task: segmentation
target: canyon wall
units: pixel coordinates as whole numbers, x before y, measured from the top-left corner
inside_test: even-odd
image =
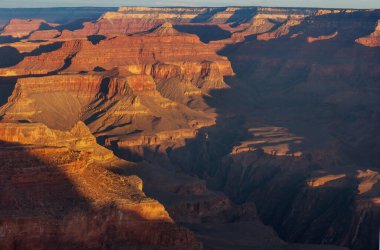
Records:
[[[0,65],[0,86],[8,89],[1,95],[0,122],[0,138],[3,194],[0,199],[3,205],[1,226],[2,248],[47,248],[59,245],[63,248],[104,248],[116,249],[125,247],[155,249],[202,249],[202,245],[192,232],[175,224],[180,223],[192,229],[207,247],[246,249],[256,245],[273,249],[377,249],[377,229],[379,225],[379,118],[379,53],[377,40],[380,15],[378,10],[334,10],[240,7],[216,8],[168,8],[122,7],[115,11],[106,12],[97,19],[81,20],[73,24],[55,24],[39,19],[28,20],[16,19],[9,22],[0,33],[1,51],[9,60]],[[229,243],[222,240],[224,234]]]
[[[0,123],[1,186],[4,193],[0,199],[2,206],[0,231],[2,239],[0,245],[2,249],[21,248],[56,248],[60,249],[75,248],[117,248],[127,245],[131,247],[143,246],[149,249],[171,248],[176,249],[201,249],[201,246],[191,232],[176,226],[162,205],[156,201],[146,197],[142,191],[142,181],[136,176],[119,177],[112,173],[112,168],[130,164],[114,156],[112,152],[97,144],[89,129],[80,122],[68,131],[60,131],[49,129],[46,125],[34,123]]]

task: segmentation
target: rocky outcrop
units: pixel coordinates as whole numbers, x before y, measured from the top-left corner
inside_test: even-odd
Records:
[[[317,187],[324,186],[328,183],[346,177],[346,174],[340,174],[338,175],[330,175],[319,177],[313,178],[312,180],[308,181],[307,185],[311,187]]]
[[[267,32],[272,29],[275,25],[275,23],[271,22],[272,17],[266,17],[262,14],[257,14],[252,20],[249,26],[245,29],[241,31],[237,32],[235,32],[232,36],[233,43],[234,42],[239,42],[243,41],[245,37],[253,35],[255,35]]]
[[[338,32],[335,32],[329,35],[324,35],[316,37],[310,37],[310,35],[307,39],[307,42],[310,43],[316,42],[317,41],[328,40],[334,38],[338,35]]]
[[[117,12],[118,13],[125,16],[125,17],[132,18],[153,19],[157,19],[167,21],[173,20],[178,20],[182,22],[189,22],[194,19],[199,15],[213,10],[218,8],[183,8],[179,7],[167,8],[162,8],[140,7],[120,7]],[[112,13],[106,13],[105,16],[113,16],[118,14]]]
[[[78,123],[68,132],[52,130],[42,124],[24,123],[0,123],[1,171],[1,187],[4,192],[0,197],[2,222],[0,229],[2,233],[1,248],[10,249],[16,245],[22,248],[36,247],[45,249],[58,244],[61,249],[74,247],[95,248],[106,246],[110,248],[122,247],[126,245],[136,247],[143,246],[148,249],[172,248],[177,249],[201,249],[201,246],[191,232],[175,225],[162,205],[156,201],[146,197],[142,191],[142,182],[137,176],[117,176],[109,168],[129,164],[113,156],[112,152],[98,145],[88,129],[83,123]]]
[[[354,12],[358,10],[348,9],[319,9],[321,10],[317,10],[315,14],[316,16],[327,15],[336,14],[347,13],[349,14]]]
[[[63,128],[67,129],[71,127],[80,120],[80,116],[83,109],[100,93],[103,76],[91,75],[59,75],[55,76],[26,78],[19,79],[12,94],[9,98],[9,102],[2,109],[3,119],[10,121],[27,120],[37,122],[42,122],[54,128]]]
[[[180,33],[169,27],[161,27],[149,33],[125,37],[117,37],[113,39],[103,40],[99,44],[86,46],[73,58],[72,63],[68,70],[77,72],[83,70],[91,70],[96,66],[108,69],[115,67],[126,65],[153,64],[157,62],[169,63],[170,62],[192,61],[213,61],[220,62],[221,66],[224,63],[228,65],[228,61],[223,57],[216,55],[214,51],[209,49],[206,45],[200,42],[198,37],[194,35]],[[96,56],[97,51],[102,51],[106,56]],[[174,47],[180,43],[182,49],[178,50]],[[225,73],[231,73],[231,69],[230,71]]]
[[[36,41],[47,40],[53,39],[59,36],[62,33],[57,30],[51,29],[53,30],[39,30],[32,33],[28,38],[28,40],[32,41]]]
[[[380,191],[378,190],[377,186],[377,184],[380,179],[379,173],[375,171],[367,169],[366,171],[360,170],[358,172],[357,177],[360,182],[358,186],[359,195],[366,196],[371,196],[371,194],[374,194]]]
[[[302,20],[296,19],[291,19],[289,20],[288,20],[275,30],[274,31],[258,35],[257,38],[259,40],[263,40],[268,41],[266,40],[276,39],[284,36],[288,34],[289,34],[291,26],[292,27],[301,24]]]
[[[365,46],[372,47],[376,47],[380,46],[380,21],[378,21],[377,25],[374,32],[370,34],[370,35],[366,37],[362,37],[357,39],[356,42]]]
[[[156,79],[170,78],[174,77],[179,78],[185,81],[191,81],[195,86],[206,89],[221,88],[226,87],[223,80],[224,76],[233,74],[230,64],[226,58],[216,55],[214,49],[200,42],[198,36],[177,32],[170,23],[166,23],[149,33],[125,37],[118,37],[101,41],[97,44],[93,44],[89,41],[79,40],[66,41],[57,50],[50,52],[46,52],[39,55],[25,57],[23,61],[13,67],[1,69],[0,74],[4,76],[29,75],[37,75],[46,74],[63,70],[67,72],[72,72],[91,71],[97,68],[107,69],[110,70],[118,66],[120,73],[124,75],[133,74],[147,74],[151,75]],[[181,49],[177,50],[178,43],[181,45]],[[98,51],[102,51],[101,55]]]
[[[132,136],[127,138],[123,140],[117,141],[117,146],[120,148],[126,147],[143,146],[148,146],[159,145],[163,143],[172,142],[177,142],[177,140],[181,140],[193,138],[196,136],[196,132],[192,129],[180,129],[182,130],[172,131],[166,131],[162,132],[152,135],[144,135]],[[111,147],[113,141],[109,139],[108,145],[110,145]]]
[[[70,131],[65,132],[49,129],[46,125],[40,124],[34,124],[24,123],[16,125],[12,123],[0,123],[0,140],[7,143],[13,144],[31,145],[45,147],[66,147],[72,150],[84,151],[85,152],[90,153],[92,158],[98,160],[103,161],[109,160],[114,158],[112,151],[106,149],[97,144],[95,138],[85,124],[79,121]]]
[[[26,97],[32,94],[46,93],[59,92],[65,91],[74,93],[78,96],[93,96],[100,92],[101,83],[105,76],[99,75],[77,75],[60,75],[48,76],[41,78],[36,77],[24,78],[19,79],[15,87],[14,94],[10,97],[10,101],[14,101],[20,97]]]
[[[140,7],[120,7],[117,12],[107,12],[94,23],[88,22],[84,23],[84,27],[81,29],[70,31],[65,30],[59,39],[64,39],[84,38],[90,35],[104,35],[110,37],[117,35],[121,36],[149,31],[166,22],[178,24],[214,24],[221,25],[228,24],[233,24],[233,28],[229,25],[224,25],[227,30],[243,30],[251,20],[256,16],[260,18],[270,19],[277,22],[286,20],[287,18],[301,19],[314,13],[314,10],[283,9],[247,7],[208,8],[182,8],[178,7],[162,8]]]
[[[44,75],[50,73],[56,72],[65,68],[69,65],[71,59],[75,54],[79,52],[83,45],[88,45],[92,43],[86,41],[74,40],[63,43],[59,49],[49,52],[43,52],[39,55],[29,56],[25,57],[20,63],[12,67],[0,69],[0,76],[8,76],[31,75]]]
[[[88,22],[84,23],[83,29],[71,31],[64,30],[59,39],[63,39],[84,38],[90,35],[103,35],[111,37],[117,35],[126,35],[148,31],[166,22],[188,22],[197,17],[197,15],[207,10],[207,8],[192,9],[180,8],[163,8],[129,7],[122,7],[116,12],[107,12],[94,23]]]
[[[57,26],[56,24],[52,24],[48,23],[44,20],[40,19],[12,19],[3,29],[0,34],[0,36],[10,36],[16,38],[21,38],[29,36],[32,32],[39,30],[42,26],[44,28]]]
[[[54,128],[68,129],[80,120],[87,122],[92,131],[113,138],[115,133],[121,138],[133,141],[136,135],[133,131],[140,130],[145,133],[138,135],[143,137],[153,133],[167,133],[163,138],[182,137],[182,139],[195,135],[195,129],[214,124],[214,115],[193,110],[180,103],[175,102],[163,97],[157,90],[156,84],[151,75],[138,74],[122,76],[116,71],[89,74],[70,74],[28,78],[19,79],[11,96],[8,103],[1,108],[2,119],[6,121],[15,121],[24,120],[36,122],[42,122]],[[151,123],[156,117],[160,117],[152,128]],[[180,132],[183,130],[190,130],[187,132]]]

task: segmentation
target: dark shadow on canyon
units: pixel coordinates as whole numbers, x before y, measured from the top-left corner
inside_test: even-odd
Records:
[[[227,23],[233,23],[236,25],[242,23],[250,22],[253,17],[257,14],[257,7],[245,7],[247,8],[242,8],[236,11],[235,10],[233,14],[227,21]]]
[[[38,56],[42,54],[52,52],[61,48],[62,48],[63,42],[54,42],[54,43],[40,46],[34,50],[28,53],[24,53],[24,56]]]
[[[186,139],[185,147],[169,148],[163,154],[159,145],[146,149],[114,151],[120,157],[143,155],[146,162],[166,166],[206,180],[209,188],[223,191],[235,202],[239,204],[249,201],[255,201],[260,216],[264,223],[271,225],[283,239],[292,242],[345,245],[353,249],[377,249],[377,228],[380,223],[380,213],[375,204],[370,202],[371,209],[363,224],[358,224],[363,212],[356,203],[357,187],[356,170],[369,168],[375,170],[380,161],[378,153],[379,145],[374,138],[378,137],[380,128],[378,75],[380,52],[379,48],[369,48],[355,43],[355,39],[369,35],[374,29],[380,12],[373,12],[364,17],[359,13],[333,15],[330,21],[325,16],[308,18],[301,25],[291,28],[289,34],[281,38],[268,41],[258,41],[249,37],[246,42],[228,46],[220,52],[230,60],[236,76],[225,79],[232,89],[213,91],[207,101],[210,107],[215,108],[218,115],[216,125],[201,129],[196,139]],[[233,148],[245,140],[255,140],[248,128],[280,127],[301,138],[301,144],[289,144],[289,150],[302,150],[302,157],[269,155],[259,150],[229,155]],[[308,186],[307,181],[318,173],[333,174],[346,174],[345,178],[317,187]],[[307,36],[326,35],[338,31],[337,37],[312,43],[306,42]],[[249,159],[250,163],[245,166],[237,159]],[[301,36],[290,38],[293,34],[303,31]],[[273,146],[275,139],[268,145]]]
[[[221,29],[219,26],[215,25],[206,25],[208,26],[200,25],[174,25],[175,29],[181,32],[187,33],[194,34],[198,36],[202,42],[207,43],[211,41],[221,40],[226,39],[231,37],[231,33],[229,31]]]
[[[0,59],[1,57],[0,64],[0,68],[3,68],[13,66],[20,62],[24,57],[17,49],[10,46],[3,46],[5,47],[0,47]]]
[[[185,229],[176,226],[163,220],[148,220],[135,211],[119,208],[115,201],[111,201],[100,206],[93,207],[95,197],[88,197],[78,190],[78,184],[67,173],[67,164],[71,161],[70,157],[77,157],[78,151],[63,152],[61,147],[45,147],[26,145],[4,141],[0,141],[0,186],[1,190],[0,201],[0,229],[3,233],[0,243],[0,249],[29,249],[33,248],[50,249],[87,249],[91,248],[122,249],[129,247],[136,249],[160,249],[179,245],[177,237],[185,237]],[[73,168],[80,168],[86,166],[69,166]],[[72,168],[71,172],[81,170]],[[140,198],[126,197],[131,200]]]
[[[207,11],[204,13],[198,15],[198,16],[191,20],[191,23],[200,23],[209,21],[214,15],[225,10],[226,8],[224,7],[220,7],[222,8],[212,8]]]
[[[72,22],[61,25],[55,28],[57,29],[57,30],[62,32],[62,31],[66,30],[71,31],[79,30],[84,28],[84,23],[87,22],[96,21],[92,19],[80,19]]]
[[[53,160],[60,161],[64,164],[65,158],[61,154],[61,159],[49,159],[43,154],[43,150],[16,143],[0,141],[0,158],[1,176],[3,180],[1,184],[2,195],[0,196],[2,213],[6,213],[10,215],[29,216],[48,216],[54,218],[61,218],[68,214],[76,208],[87,212],[91,207],[86,198],[76,191],[76,189],[64,172]],[[38,153],[41,153],[40,157],[39,159]],[[54,150],[54,148],[49,149]]]
[[[16,77],[0,77],[0,107],[7,103],[8,99],[12,94],[16,84],[18,78]]]
[[[15,38],[11,36],[0,36],[0,44],[12,43],[17,42],[21,40],[20,38]]]
[[[92,35],[87,37],[88,41],[89,41],[94,45],[98,44],[100,42],[105,39],[106,39],[106,37],[102,35]]]

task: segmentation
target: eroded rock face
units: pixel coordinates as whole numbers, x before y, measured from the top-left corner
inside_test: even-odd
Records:
[[[139,65],[154,64],[158,62],[166,63],[170,64],[172,62],[176,64],[186,61],[203,63],[205,61],[215,62],[218,67],[220,64],[221,74],[227,75],[233,73],[229,67],[229,62],[224,58],[216,55],[214,51],[207,46],[200,42],[198,37],[194,35],[182,34],[176,31],[172,28],[167,28],[161,27],[145,35],[137,35],[125,37],[117,37],[113,39],[101,41],[99,44],[86,46],[73,58],[72,63],[67,70],[72,72],[85,71],[91,70],[97,66],[102,68],[109,69],[126,65]],[[99,55],[97,51],[103,51],[104,56]],[[181,47],[177,47],[179,44]]]
[[[0,76],[6,76],[42,75],[56,72],[65,68],[69,62],[72,57],[79,51],[84,44],[91,44],[89,41],[72,40],[62,44],[57,44],[59,48],[51,52],[43,52],[39,54],[25,57],[23,61],[16,65],[12,67],[0,69]]]
[[[4,140],[0,152],[6,169],[2,174],[8,195],[4,196],[6,227],[10,228],[3,247],[52,247],[57,242],[64,248],[122,248],[127,244],[138,248],[142,245],[152,249],[199,249],[200,245],[191,232],[175,226],[172,221],[189,224],[209,247],[239,248],[267,246],[271,249],[335,249],[335,246],[295,245],[282,241],[348,246],[353,249],[377,249],[376,235],[379,224],[378,155],[379,145],[378,106],[379,52],[375,47],[378,11],[371,11],[259,8],[166,8],[122,7],[116,12],[107,12],[97,20],[69,30],[62,27],[46,30],[42,28],[25,27],[25,40],[1,44],[19,50],[19,58],[0,68],[1,81],[8,86],[15,86],[5,105],[0,108],[0,140]],[[200,39],[210,27],[227,32],[229,37],[217,39]],[[58,199],[40,189],[48,189],[64,198]],[[17,231],[30,231],[30,237],[19,237]],[[148,198],[141,191],[142,185],[147,193],[164,204]],[[133,165],[114,156],[141,162]],[[27,194],[33,201],[22,195],[27,186],[31,191]],[[219,235],[225,236],[232,244],[226,244]],[[78,237],[86,231],[91,233],[86,238]],[[9,215],[19,214],[15,219]]]
[[[302,21],[296,19],[294,20],[288,20],[277,29],[272,32],[262,34],[257,37],[258,40],[266,40],[277,39],[288,34],[291,27],[299,25],[301,22]]]
[[[380,21],[378,21],[377,25],[374,32],[369,35],[370,36],[359,38],[356,41],[356,42],[365,46],[372,47],[376,47],[380,46]]]
[[[85,28],[73,31],[64,31],[59,39],[84,38],[89,35],[104,35],[108,36],[125,35],[148,31],[168,21],[175,22],[189,22],[204,12],[208,12],[208,8],[197,8],[193,9],[179,8],[152,8],[130,7],[122,7],[116,12],[107,12],[94,23],[88,22],[84,23],[84,27]]]
[[[338,35],[338,32],[334,32],[333,34],[328,35],[324,35],[316,37],[308,37],[307,40],[310,44],[311,43],[318,41],[327,40],[334,38]]]
[[[1,209],[1,222],[0,229],[2,233],[1,248],[9,249],[15,246],[22,248],[48,248],[56,246],[61,249],[76,247],[85,248],[97,248],[105,246],[115,249],[126,245],[137,247],[143,245],[150,249],[158,249],[168,247],[175,249],[201,249],[200,245],[190,231],[176,227],[162,205],[156,201],[146,197],[142,191],[142,181],[136,176],[119,177],[111,172],[112,167],[130,164],[115,157],[112,152],[98,145],[89,130],[83,123],[79,122],[69,132],[53,130],[42,124],[28,123],[0,123],[1,173],[1,188],[5,193],[0,197]],[[20,236],[20,230],[26,234]]]
[[[51,29],[53,30],[39,30],[32,33],[28,38],[28,40],[34,41],[45,40],[49,40],[58,37],[61,33],[57,30]]]
[[[52,74],[48,76],[19,79],[7,105],[2,108],[3,119],[10,121],[25,120],[44,123],[54,128],[67,129],[80,120],[87,122],[92,131],[109,138],[125,141],[135,131],[141,131],[141,138],[152,137],[157,133],[160,138],[180,137],[184,139],[195,135],[195,129],[214,124],[216,116],[211,112],[200,112],[206,108],[201,95],[215,89],[227,88],[223,78],[233,74],[229,61],[224,57],[217,55],[213,48],[201,42],[197,36],[176,31],[170,23],[166,23],[149,32],[126,37],[122,36],[103,40],[96,44],[83,40],[71,40],[58,44],[59,48],[53,51],[25,57],[23,61],[12,67],[0,69],[4,76],[15,76]],[[184,85],[180,89],[174,85]],[[188,105],[193,99],[195,104]],[[155,126],[150,125],[154,121]]]
[[[256,105],[260,111],[244,110],[250,114],[242,127],[249,133],[240,136],[251,139],[238,139],[234,147],[238,150],[225,157],[220,165],[211,167],[212,161],[207,161],[199,169],[209,168],[206,174],[212,174],[209,182],[224,190],[238,201],[254,200],[261,218],[275,227],[281,236],[292,241],[298,238],[302,241],[317,242],[318,237],[323,238],[323,242],[335,241],[354,249],[377,249],[376,230],[366,228],[363,223],[369,223],[369,228],[378,222],[377,214],[379,209],[375,199],[379,194],[376,186],[378,157],[366,144],[370,143],[377,151],[378,145],[378,116],[373,117],[379,105],[377,94],[372,95],[370,89],[378,89],[376,79],[378,75],[378,49],[355,45],[357,37],[367,33],[372,26],[375,18],[371,12],[364,11],[360,15],[358,12],[310,17],[301,24],[290,29],[288,35],[266,42],[252,39],[236,47],[225,51],[234,66],[235,73],[243,82],[250,83],[253,89],[251,93],[260,101],[245,105]],[[348,60],[355,53],[361,54],[360,60],[366,68],[349,66]],[[336,33],[336,37],[308,43],[307,37],[329,36]],[[268,124],[285,129],[289,129],[289,133],[280,133]],[[361,79],[369,85],[353,84]],[[325,109],[321,105],[326,102],[333,105]],[[210,155],[215,152],[210,149],[201,155]],[[369,231],[373,233],[364,240],[359,235],[368,235]],[[315,120],[307,114],[311,113],[320,117]],[[310,117],[310,122],[301,122],[306,117]],[[260,146],[262,150],[250,153]],[[340,163],[334,164],[334,159],[340,159]],[[341,44],[347,44],[346,49],[341,48]],[[219,174],[213,174],[215,169],[219,169]],[[183,167],[187,169],[191,167],[184,163]],[[358,110],[353,107],[358,105],[362,107]],[[368,166],[372,166],[371,171],[367,172]],[[364,115],[366,109],[371,115]],[[323,234],[320,229],[325,225]],[[377,75],[373,78],[368,76],[373,74]],[[249,136],[253,130],[254,137]],[[244,109],[243,105],[236,109]],[[360,132],[355,129],[361,127]]]
[[[0,36],[10,36],[16,38],[20,38],[29,36],[32,32],[36,31],[42,27],[49,27],[56,26],[56,24],[50,24],[45,21],[46,20],[38,19],[12,19],[3,29],[0,34]]]

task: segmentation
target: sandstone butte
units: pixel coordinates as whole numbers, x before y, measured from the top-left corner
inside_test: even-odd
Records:
[[[118,249],[127,246],[138,249],[202,249],[200,241],[207,247],[230,249],[245,242],[258,249],[264,245],[271,249],[342,249],[346,246],[356,250],[374,248],[379,218],[379,172],[369,167],[377,162],[378,137],[376,131],[376,112],[370,112],[378,103],[377,91],[378,63],[376,50],[380,16],[376,11],[332,10],[239,7],[217,8],[170,8],[122,7],[114,12],[109,12],[77,29],[69,30],[43,20],[11,20],[0,34],[1,38],[13,37],[15,42],[1,44],[0,51],[10,45],[22,53],[19,60],[10,66],[0,68],[1,88],[11,88],[0,109],[0,147],[1,185],[4,195],[0,196],[1,207],[0,248],[55,248]],[[210,37],[214,26],[231,36],[203,43],[201,29],[210,29],[205,35]],[[340,246],[307,245],[293,245],[281,240],[277,233],[286,241],[333,244]],[[368,31],[368,17],[377,22],[375,30]],[[189,33],[178,31],[187,26],[200,27]],[[187,229],[177,226],[175,222],[186,223],[196,234]],[[370,164],[358,164],[363,158],[370,159]],[[339,51],[341,41],[347,46]],[[365,152],[360,159],[358,151]],[[228,93],[221,98],[218,93]],[[355,59],[362,63],[350,63]]]
[[[380,20],[379,20],[375,29],[375,31],[368,36],[366,37],[362,37],[357,39],[356,42],[365,46],[372,47],[376,47],[380,46]]]

